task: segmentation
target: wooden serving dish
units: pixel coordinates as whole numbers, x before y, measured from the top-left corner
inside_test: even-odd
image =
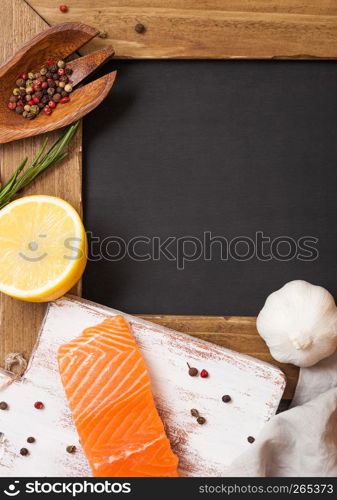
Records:
[[[71,95],[71,100],[65,105],[58,105],[51,116],[46,116],[41,112],[35,120],[27,120],[7,108],[8,99],[11,95],[17,79],[22,72],[30,70],[37,71],[49,60],[65,59],[98,34],[96,29],[87,25],[79,23],[64,23],[48,29],[37,35],[25,45],[8,61],[0,69],[0,143],[4,143],[19,139],[44,133],[67,125],[83,117],[102,102],[109,92],[115,80],[116,72],[110,73],[74,91]],[[81,58],[76,59],[69,64],[73,70],[72,78],[74,86],[78,84],[114,54],[112,47],[107,47]]]

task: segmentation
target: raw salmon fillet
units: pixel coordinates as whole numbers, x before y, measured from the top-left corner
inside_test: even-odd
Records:
[[[111,316],[101,324],[84,330],[83,334],[71,342],[60,347],[58,353],[58,360],[61,377],[80,440],[94,475],[98,477],[177,477],[178,459],[173,453],[165,433],[163,424],[157,412],[151,392],[150,381],[145,364],[133,337],[127,322],[123,316]]]

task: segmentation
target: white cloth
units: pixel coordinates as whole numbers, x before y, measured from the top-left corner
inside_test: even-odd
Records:
[[[301,369],[295,395],[290,409],[277,415],[270,420],[248,450],[234,461],[225,475],[235,477],[337,477],[337,353],[319,363],[313,367]]]

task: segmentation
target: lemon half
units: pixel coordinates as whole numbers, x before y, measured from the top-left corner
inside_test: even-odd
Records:
[[[59,198],[41,195],[23,197],[11,203],[0,211],[0,291],[8,295],[22,300],[36,302],[45,302],[57,299],[70,290],[80,278],[85,268],[87,260],[87,242],[85,230],[80,217],[74,208],[67,202]]]

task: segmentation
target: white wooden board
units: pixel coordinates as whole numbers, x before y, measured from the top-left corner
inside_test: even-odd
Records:
[[[151,379],[154,398],[173,448],[180,461],[180,473],[185,476],[223,476],[228,465],[249,446],[255,446],[247,441],[248,436],[258,437],[261,427],[275,414],[285,386],[285,377],[279,369],[255,359],[125,314],[147,365]],[[50,304],[39,337],[36,347],[24,378],[1,391],[0,400],[9,403],[9,409],[0,412],[0,430],[3,434],[0,458],[0,476],[91,476],[91,471],[80,444],[65,397],[57,366],[56,353],[59,345],[69,341],[80,334],[84,328],[97,324],[108,316],[119,312],[84,300],[69,296]],[[192,377],[188,375],[187,362],[200,370],[204,368],[209,371],[209,378]],[[206,424],[199,425],[189,412],[195,407],[206,420]],[[70,455],[64,450],[71,444],[77,445],[77,453]],[[34,407],[34,401],[43,401],[45,409],[37,411]],[[26,446],[30,451],[29,456],[20,456],[19,449]],[[225,405],[221,399],[224,394],[229,394],[233,400]],[[0,384],[9,379],[9,373],[1,371]],[[36,443],[30,445],[25,442],[28,436],[36,437]]]

